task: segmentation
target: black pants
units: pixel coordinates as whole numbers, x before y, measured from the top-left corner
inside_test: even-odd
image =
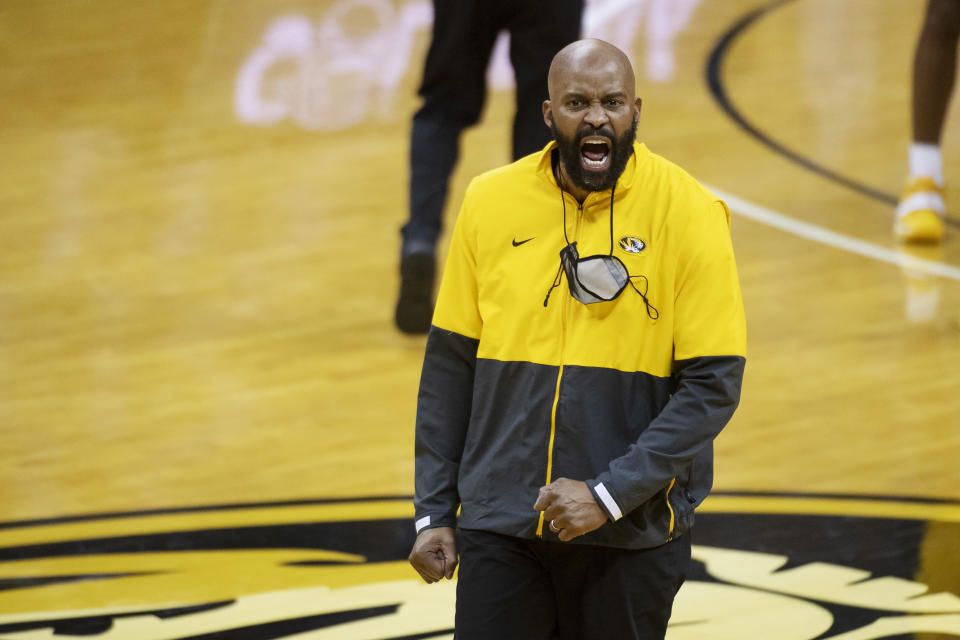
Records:
[[[663,640],[674,598],[683,581],[689,566],[691,549],[688,535],[656,548],[643,550],[630,550],[518,538],[474,530],[460,530],[458,539],[460,558],[456,611],[455,640]]]
[[[419,91],[425,102],[413,118],[410,154],[410,187],[409,220],[402,230],[404,255],[415,252],[432,251],[440,232],[448,181],[458,155],[459,138],[463,129],[477,122],[483,109],[486,87],[486,71],[495,41],[501,29],[510,32],[510,57],[516,79],[516,112],[513,129],[513,154],[515,159],[541,149],[552,137],[543,121],[541,104],[547,97],[547,71],[555,53],[579,37],[584,0],[435,0],[432,39],[427,56],[422,84]]]

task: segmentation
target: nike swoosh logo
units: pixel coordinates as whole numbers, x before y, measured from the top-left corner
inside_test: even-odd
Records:
[[[512,244],[515,248],[516,247],[520,246],[536,238],[532,237],[525,240],[519,241],[515,239],[512,240]]]

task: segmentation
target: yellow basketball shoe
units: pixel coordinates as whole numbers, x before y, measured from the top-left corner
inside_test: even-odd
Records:
[[[911,180],[906,187],[896,210],[894,229],[895,235],[906,242],[938,242],[943,238],[945,230],[944,220],[946,212],[943,187],[938,186],[932,178],[920,177]]]

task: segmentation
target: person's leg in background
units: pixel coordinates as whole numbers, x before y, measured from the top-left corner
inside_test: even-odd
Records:
[[[423,98],[423,104],[413,118],[410,148],[410,184],[408,220],[402,228],[401,267],[401,286],[395,313],[395,323],[405,333],[426,333],[432,319],[435,270],[435,248],[441,229],[449,179],[457,160],[461,132],[480,118],[485,96],[485,73],[499,26],[497,4],[475,0],[434,0],[434,18],[432,36],[419,95]]]
[[[513,128],[513,156],[515,160],[539,150],[552,139],[552,133],[543,121],[542,102],[548,98],[547,87],[547,74],[554,55],[566,45],[580,38],[583,8],[583,0],[531,0],[527,2],[519,3],[509,25],[510,39],[510,57],[516,79],[516,111]]]
[[[895,233],[900,239],[910,242],[935,242],[943,238],[945,210],[943,169],[940,142],[945,118],[955,80],[957,46],[960,35],[960,0],[929,0],[924,23],[915,52],[912,82],[912,123],[913,141],[909,150],[909,181],[896,211]]]

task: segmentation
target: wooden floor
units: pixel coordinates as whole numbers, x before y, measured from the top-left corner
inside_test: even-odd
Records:
[[[146,3],[117,0],[8,0],[0,4],[0,459],[0,523],[229,504],[404,496],[412,494],[415,399],[424,340],[401,335],[392,325],[400,226],[405,216],[409,123],[430,28],[427,0],[174,0]],[[741,409],[717,441],[717,492],[921,499],[957,511],[960,503],[960,196],[949,192],[952,222],[943,245],[908,251],[892,240],[892,204],[905,179],[912,52],[924,8],[920,1],[594,0],[588,7],[586,31],[625,47],[635,62],[643,108],[638,137],[726,197],[735,214],[733,232],[747,312],[749,356]],[[507,161],[512,99],[505,59],[498,60],[483,122],[465,135],[447,213],[452,220],[469,178]],[[0,599],[0,615],[83,608],[67,599],[42,600],[43,587],[33,587],[28,597]],[[951,107],[944,143],[947,181],[960,185],[960,104]],[[944,588],[960,596],[960,539],[953,540]],[[712,53],[715,84],[760,139],[722,109],[707,82]],[[720,38],[751,14],[753,19],[719,51]],[[796,153],[808,167],[775,150],[769,142]],[[49,637],[14,630],[0,638]]]

